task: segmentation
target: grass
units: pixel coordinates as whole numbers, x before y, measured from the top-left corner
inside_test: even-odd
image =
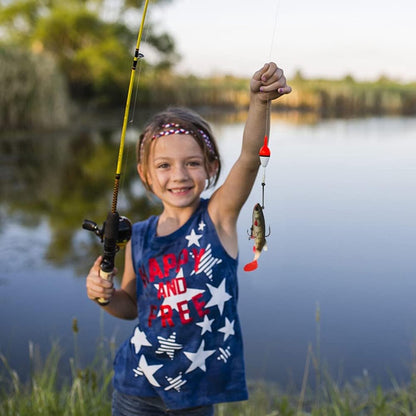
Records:
[[[78,331],[77,320],[73,321],[74,353],[70,360],[70,374],[63,380],[59,372],[62,355],[58,344],[53,344],[47,357],[43,362],[33,343],[28,346],[31,365],[30,374],[26,382],[21,381],[17,372],[10,367],[6,358],[0,354],[0,415],[5,416],[85,416],[111,415],[111,390],[113,345],[103,341],[99,344],[94,361],[82,369],[78,359]],[[228,403],[216,405],[216,416],[383,416],[407,416],[416,415],[416,372],[412,377],[407,386],[400,386],[393,380],[390,388],[384,390],[379,386],[374,387],[367,376],[341,386],[333,380],[327,371],[322,370],[319,358],[310,344],[307,353],[304,376],[301,391],[293,393],[284,392],[276,385],[263,382],[249,382],[250,399],[245,402]],[[314,377],[315,388],[311,386],[310,377]],[[319,328],[319,309],[317,309],[317,328]]]
[[[18,374],[8,364],[6,357],[0,354],[0,361],[4,366],[0,370],[0,415],[5,416],[66,416],[111,415],[111,388],[112,372],[110,359],[103,341],[99,343],[94,361],[85,368],[81,368],[78,357],[78,344],[77,340],[78,328],[77,320],[74,319],[72,328],[74,337],[74,355],[70,359],[70,373],[68,377],[63,379],[60,374],[60,363],[62,355],[61,349],[57,343],[53,344],[45,361],[41,360],[40,355],[33,344],[29,343],[29,352],[31,367],[29,378],[26,383],[21,381]]]

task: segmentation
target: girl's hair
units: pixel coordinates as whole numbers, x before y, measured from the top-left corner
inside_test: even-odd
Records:
[[[214,175],[208,179],[208,183],[207,188],[215,185],[218,181],[221,169],[221,162],[215,138],[209,125],[200,115],[187,108],[172,107],[153,116],[148,123],[143,132],[140,136],[136,146],[136,152],[137,162],[141,165],[144,178],[142,180],[147,190],[151,189],[147,182],[148,162],[152,141],[162,136],[177,133],[191,135],[199,145],[204,155],[204,164],[207,174],[210,170],[208,165],[216,160],[218,164],[218,167]]]

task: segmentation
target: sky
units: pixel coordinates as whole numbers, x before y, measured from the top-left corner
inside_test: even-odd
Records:
[[[218,74],[230,74],[238,76],[249,76],[266,62],[275,60],[290,78],[299,70],[306,77],[338,78],[351,75],[358,80],[374,80],[384,75],[403,82],[416,80],[416,0],[410,0],[265,0],[173,0],[170,4],[149,6],[149,17],[161,31],[166,31],[175,39],[177,49],[182,58],[176,69],[180,73],[207,76]]]

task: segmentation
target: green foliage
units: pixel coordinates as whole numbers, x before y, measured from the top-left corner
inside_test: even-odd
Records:
[[[129,73],[123,70],[129,67],[125,64],[131,60],[126,46],[133,35],[125,26],[115,23],[106,23],[98,19],[95,14],[83,8],[71,9],[60,8],[52,10],[50,14],[38,23],[33,34],[34,43],[38,49],[46,50],[54,55],[57,59],[61,69],[66,75],[73,91],[79,96],[102,92],[103,86],[115,84],[121,88],[127,85]]]
[[[38,53],[47,52],[55,59],[68,82],[72,96],[76,98],[105,97],[120,97],[120,91],[124,91],[127,86],[138,27],[129,28],[126,16],[135,13],[139,15],[143,1],[121,1],[119,9],[110,16],[105,14],[106,1],[100,0],[19,0],[11,2],[7,0],[0,0],[0,28],[2,32],[3,44],[11,45]],[[177,57],[174,51],[173,39],[166,33],[156,34],[149,23],[149,33],[146,40],[156,51],[160,58],[156,65],[165,68],[170,68]],[[153,8],[157,1],[152,1]],[[138,17],[137,27],[140,21]]]

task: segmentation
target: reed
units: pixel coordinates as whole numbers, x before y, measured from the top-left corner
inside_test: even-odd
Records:
[[[416,115],[416,87],[415,83],[404,84],[383,78],[373,82],[356,82],[350,76],[340,80],[304,79],[297,77],[290,81],[294,91],[287,98],[287,106],[293,109],[316,112],[323,118],[338,117],[399,115]]]
[[[77,321],[73,320],[74,347],[74,356],[70,358],[70,374],[63,377],[60,373],[62,366],[62,351],[57,342],[53,344],[49,353],[44,361],[40,358],[40,353],[33,344],[29,343],[30,372],[28,381],[23,382],[15,370],[10,367],[5,356],[0,354],[0,401],[0,415],[5,416],[74,416],[111,415],[111,386],[112,373],[111,362],[102,341],[98,345],[96,355],[92,363],[82,369],[79,362],[77,341],[78,327]]]
[[[153,107],[173,105],[179,105],[191,107],[226,108],[231,108],[233,109],[245,107],[249,104],[248,87],[248,80],[230,76],[226,76],[206,78],[198,78],[191,75],[186,77],[167,72],[162,73],[156,72],[145,73],[140,80],[140,85],[139,104]]]

